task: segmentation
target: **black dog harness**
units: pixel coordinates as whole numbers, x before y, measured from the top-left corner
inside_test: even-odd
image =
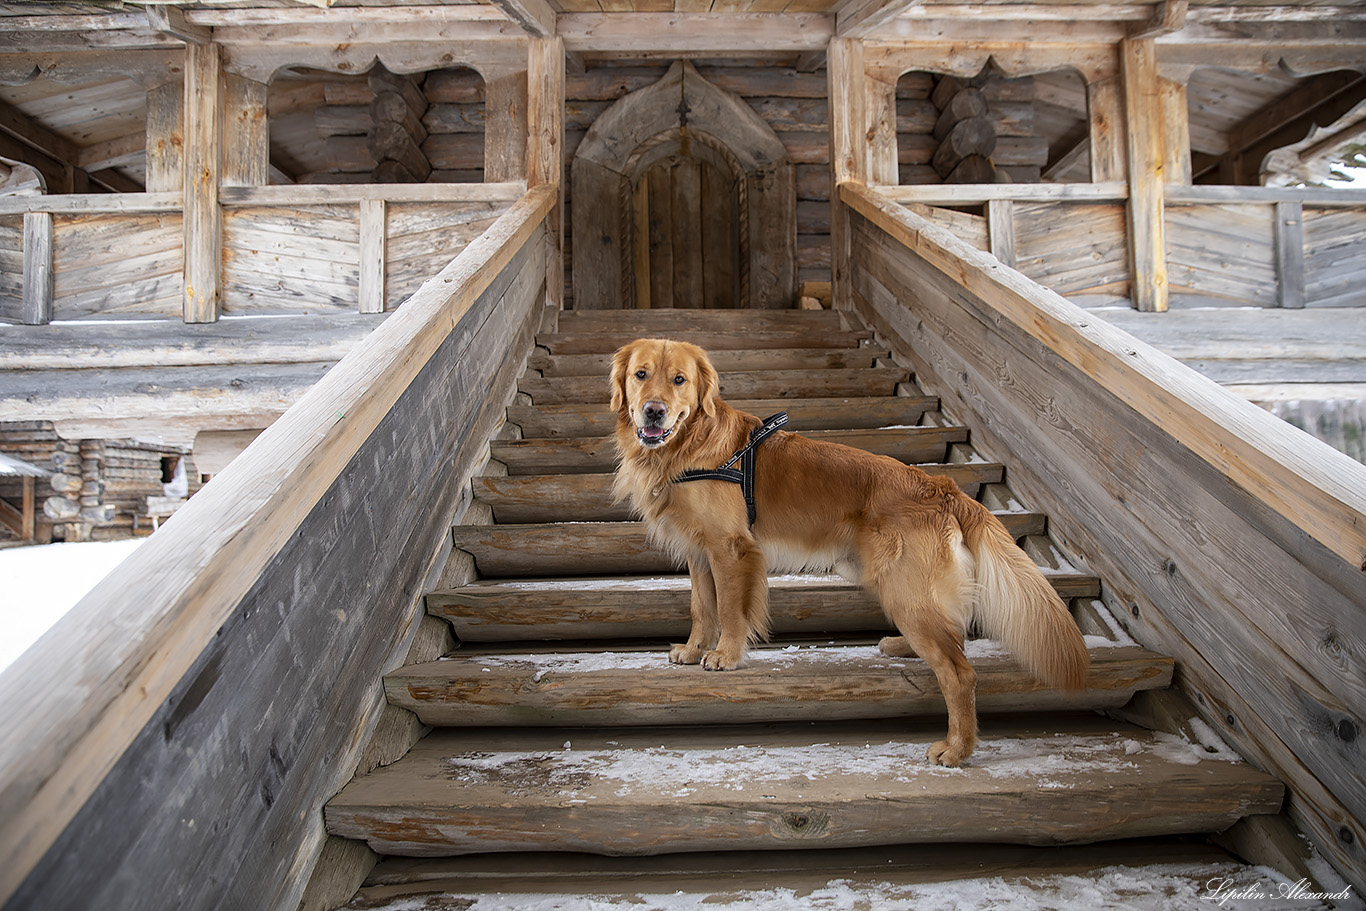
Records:
[[[788,417],[787,412],[780,412],[765,419],[761,426],[750,432],[748,444],[737,452],[725,463],[717,469],[694,469],[683,472],[674,481],[681,482],[704,480],[718,480],[739,484],[746,504],[749,523],[752,527],[756,519],[755,490],[756,469],[755,460],[757,447],[772,434],[787,423]],[[739,471],[732,467],[737,461],[741,464]]]

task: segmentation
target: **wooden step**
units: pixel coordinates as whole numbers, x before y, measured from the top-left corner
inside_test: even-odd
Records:
[[[414,712],[424,724],[435,726],[564,726],[714,724],[790,721],[827,721],[901,717],[943,717],[947,709],[935,675],[922,660],[884,657],[874,645],[754,648],[740,667],[727,673],[711,673],[694,666],[670,665],[665,647],[642,650],[514,653],[463,648],[446,659],[405,667],[384,677],[388,703]],[[992,640],[969,641],[966,652],[977,673],[976,700],[978,712],[1079,711],[1122,707],[1137,691],[1170,686],[1173,661],[1135,645],[1119,645],[1090,637],[1092,665],[1085,689],[1071,694],[1047,687],[1030,676]]]
[[[629,503],[612,501],[613,473],[522,475],[473,478],[472,485],[475,498],[492,507],[495,523],[536,523],[560,521],[621,521],[633,518]],[[982,483],[999,483],[1005,471],[1000,463],[926,464],[918,466],[932,475],[952,478],[968,495],[975,498]]]
[[[894,393],[897,385],[909,379],[910,373],[899,366],[812,370],[763,370],[720,373],[720,390],[722,397],[728,399],[887,396]],[[552,405],[576,403],[606,403],[610,397],[610,385],[606,376],[541,377],[528,375],[519,380],[519,392],[528,395],[535,405]]]
[[[807,348],[803,349],[753,349],[719,350],[708,356],[718,371],[727,372],[769,370],[813,370],[863,368],[875,366],[875,361],[891,357],[888,349],[869,345],[850,349]],[[589,376],[608,377],[613,356],[609,353],[583,355],[558,355],[544,354],[532,355],[527,366],[547,377]]]
[[[605,326],[600,329],[562,330],[552,333],[541,333],[536,338],[536,345],[556,355],[609,353],[640,337],[661,336],[698,345],[708,351],[786,348],[814,348],[841,349],[856,348],[872,337],[872,331],[827,329],[819,327],[764,330],[760,332],[733,331],[725,329],[633,329],[628,326]]]
[[[624,638],[685,638],[690,625],[688,576],[657,577],[570,578],[525,580],[503,579],[482,581],[458,588],[433,591],[426,595],[426,611],[448,621],[462,642],[492,642]],[[837,576],[785,575],[769,579],[769,600],[773,633],[818,635],[849,632],[886,631],[890,629],[877,601],[859,587]],[[1044,569],[1044,573],[1063,600],[1100,597],[1100,581],[1093,575]]]
[[[616,464],[616,447],[612,436],[603,437],[493,441],[490,446],[491,457],[506,466],[509,475],[533,475],[560,473],[603,473],[612,471]],[[967,442],[969,434],[964,427],[915,426],[902,428],[803,431],[802,435],[810,439],[844,444],[878,454],[890,456],[908,464],[939,463],[945,459],[949,444]]]
[[[924,759],[928,746],[943,735],[943,723],[863,722],[838,725],[753,725],[737,728],[435,730],[402,759],[350,782],[325,808],[326,827],[334,835],[365,841],[381,854],[423,856],[531,850],[629,854],[965,841],[1028,844],[1062,844],[1176,833],[1221,831],[1245,815],[1278,812],[1285,794],[1281,783],[1250,766],[1211,754],[1168,735],[1158,735],[1093,716],[986,719],[977,752],[959,770],[934,767]]]
[[[558,327],[560,331],[581,331],[626,329],[643,333],[685,329],[757,334],[773,331],[840,331],[846,328],[844,315],[838,310],[805,310],[729,309],[703,310],[683,308],[661,308],[655,309],[605,310],[571,310],[558,313]]]
[[[922,395],[914,386],[900,384],[897,396],[784,399],[740,399],[729,402],[736,409],[762,417],[781,411],[787,411],[789,416],[788,429],[799,431],[825,429],[866,429],[882,427],[916,425],[927,411],[938,410],[938,397]],[[507,421],[521,428],[523,438],[551,438],[585,436],[607,436],[613,432],[616,418],[604,403],[574,403],[561,405],[511,405],[507,410]]]
[[[678,571],[682,565],[648,541],[643,526],[637,522],[581,522],[583,523],[456,526],[452,529],[454,546],[474,557],[479,572],[484,578],[568,575],[597,575],[668,572]],[[1014,538],[1046,533],[1046,519],[1042,514],[1029,512],[996,512]]]

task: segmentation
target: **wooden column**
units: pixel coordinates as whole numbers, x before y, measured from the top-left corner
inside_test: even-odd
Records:
[[[237,187],[268,186],[270,177],[269,128],[267,105],[268,88],[265,84],[233,74],[225,74],[222,83],[222,128],[221,185]]]
[[[874,185],[896,186],[899,182],[897,139],[896,84],[888,84],[868,75],[865,79],[865,115],[867,119],[867,183]]]
[[[54,295],[53,270],[53,252],[54,230],[52,213],[44,212],[25,213],[23,223],[23,251],[22,322],[27,325],[45,325],[51,321]]]
[[[147,192],[179,192],[184,190],[183,156],[184,133],[185,86],[182,79],[151,88],[147,93],[146,150],[146,174],[145,187]]]
[[[1006,199],[994,199],[987,202],[987,221],[990,252],[1004,264],[1013,268],[1016,264],[1013,201]]]
[[[1154,43],[1151,39],[1139,40],[1125,39],[1120,46],[1121,77],[1123,82],[1127,132],[1129,200],[1128,205],[1128,224],[1131,259],[1131,295],[1135,308],[1144,311],[1166,311],[1168,304],[1168,281],[1165,257],[1163,198],[1164,138],[1161,96],[1157,72]]]
[[[860,40],[836,37],[831,40],[827,55],[828,88],[830,121],[832,180],[831,201],[831,259],[833,308],[847,309],[853,306],[850,267],[851,257],[849,211],[840,198],[839,187],[843,182],[867,183],[868,156],[865,145],[865,71],[863,46]]]
[[[1088,102],[1091,176],[1093,182],[1108,182],[1125,180],[1127,176],[1127,137],[1121,88],[1117,77],[1111,77],[1087,84]]]
[[[563,218],[565,191],[563,173],[563,131],[565,96],[565,56],[562,38],[532,38],[529,42],[527,78],[528,95],[527,116],[528,126],[526,168],[528,189],[543,185],[557,186],[557,204],[548,216],[546,230],[547,248],[546,301],[557,308],[562,305],[564,285],[563,244]]]
[[[1187,88],[1185,83],[1163,77],[1158,79],[1163,130],[1163,185],[1179,185],[1188,186],[1192,184]]]
[[[382,313],[385,309],[386,279],[386,200],[366,198],[360,201],[359,228],[360,265],[359,282],[359,313]]]
[[[1277,202],[1275,209],[1275,236],[1277,280],[1277,305],[1283,308],[1303,309],[1305,302],[1305,264],[1303,242],[1303,205],[1297,201]]]
[[[524,69],[510,72],[485,74],[485,125],[484,182],[491,182],[526,180],[528,73]]]
[[[219,311],[222,221],[218,193],[220,178],[220,105],[222,77],[219,44],[186,45],[184,180],[184,319],[188,324],[217,321]]]

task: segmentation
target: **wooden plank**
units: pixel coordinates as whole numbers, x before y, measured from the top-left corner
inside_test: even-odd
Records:
[[[670,339],[692,342],[708,350],[747,348],[811,348],[822,347],[834,349],[856,347],[863,338],[871,337],[869,333],[817,329],[769,330],[753,335],[744,335],[733,330],[679,329],[665,332]],[[563,331],[539,335],[536,344],[558,354],[588,354],[614,350],[648,333],[628,328],[622,329],[605,328],[581,331]]]
[[[829,134],[832,187],[848,182],[866,183],[868,160],[862,137],[866,129],[865,94],[864,87],[866,76],[863,44],[855,39],[837,37],[830,41],[827,65],[831,121]],[[849,220],[843,204],[835,194],[831,195],[831,271],[833,308],[843,308],[850,295],[850,259]]]
[[[913,7],[920,4],[921,0],[847,0],[838,6],[835,35],[845,38],[866,38],[878,36],[896,19]]]
[[[1111,76],[1087,84],[1087,98],[1091,179],[1093,183],[1105,183],[1117,181],[1127,181],[1128,167],[1126,152],[1127,146],[1127,125],[1123,109],[1122,89],[1118,77]]]
[[[638,312],[570,311],[561,315],[559,326],[561,332],[579,332],[622,327],[643,333],[675,331],[681,329],[693,329],[751,333],[761,335],[774,331],[799,331],[805,329],[815,333],[826,331],[842,331],[840,315],[834,311],[769,310],[748,312],[736,310],[705,314],[692,313],[685,310],[658,309]]]
[[[188,323],[214,322],[218,319],[220,303],[220,275],[222,264],[222,215],[218,200],[221,169],[220,152],[220,103],[222,76],[219,45],[187,45],[184,88],[185,134],[184,165],[184,305],[183,320]]]
[[[531,524],[558,521],[624,521],[634,518],[629,503],[613,501],[612,474],[518,475],[476,478],[473,482],[474,496],[491,507],[496,523]],[[982,483],[997,483],[1003,475],[1003,468],[996,463],[936,464],[923,463],[918,466],[931,475],[951,478],[971,496],[976,496]]]
[[[872,367],[877,360],[889,357],[889,349],[869,347],[848,350],[828,349],[756,349],[722,350],[709,355],[709,359],[718,370],[724,372],[783,369],[790,370],[810,370],[864,368]],[[532,355],[527,366],[545,377],[595,376],[605,379],[610,372],[611,354],[580,355]]]
[[[25,325],[45,325],[52,320],[54,297],[54,223],[51,213],[34,212],[25,214],[23,221],[23,282],[21,319]]]
[[[939,734],[939,725],[876,727],[872,721],[842,729],[776,726],[762,733],[691,730],[663,745],[658,732],[558,730],[491,735],[472,754],[467,736],[443,731],[427,737],[403,760],[352,783],[326,808],[329,832],[367,841],[385,853],[415,856],[494,851],[541,850],[628,854],[810,846],[814,837],[824,847],[913,842],[972,841],[1061,843],[1224,828],[1245,812],[1275,812],[1284,793],[1278,782],[1244,764],[1209,759],[1191,765],[1188,747],[1172,749],[1150,733],[1124,726],[1119,737],[1102,721],[1078,720],[1039,735],[1024,725],[1005,721],[985,726],[976,761],[962,770],[937,771],[923,765],[924,750]],[[1021,757],[1013,772],[1002,767],[1006,755]],[[1056,771],[1041,779],[1036,772],[1043,763]]]
[[[380,199],[393,203],[511,203],[517,201],[526,190],[520,181],[479,184],[396,184],[298,185],[224,188],[220,198],[224,206],[273,206],[288,207],[354,205],[367,198]]]
[[[484,580],[459,588],[429,592],[426,597],[427,612],[450,623],[462,642],[508,642],[554,640],[632,639],[686,636],[690,623],[690,584],[686,574],[645,580],[638,576],[598,579],[569,578]],[[879,603],[863,589],[836,576],[786,575],[769,577],[769,606],[774,633],[811,636],[886,630],[887,621]],[[1055,591],[1067,602],[1074,598],[1097,598],[1101,592],[1099,578],[1081,573],[1042,569]]]
[[[989,234],[989,251],[1006,266],[1016,266],[1016,238],[1014,208],[1013,200],[990,200],[987,209],[987,226]]]
[[[223,119],[221,130],[221,181],[223,186],[263,186],[270,183],[270,135],[267,102],[268,88],[266,84],[233,74],[225,74],[222,82],[221,115]]]
[[[589,523],[481,526],[457,526],[452,531],[455,548],[471,554],[481,576],[503,578],[555,575],[597,575],[635,573],[678,572],[683,564],[649,541],[642,525],[634,522]],[[1046,519],[1038,513],[996,512],[997,516],[1015,538],[1044,533]]]
[[[747,51],[812,51],[824,49],[833,32],[833,24],[826,16],[805,12],[767,13],[743,12],[670,12],[594,13],[566,12],[557,17],[557,33],[568,51],[582,53],[640,53],[649,49],[664,49],[658,56],[672,59],[682,53],[703,52],[722,55]]]
[[[529,44],[527,77],[529,89],[527,117],[528,126],[527,187],[550,185],[557,187],[558,201],[547,222],[547,303],[557,308],[562,304],[564,285],[564,216],[566,181],[564,176],[565,82],[565,53],[563,40],[554,35],[554,18],[552,14],[550,37],[533,39]]]
[[[873,644],[751,649],[742,665],[724,676],[724,699],[718,699],[717,677],[669,663],[665,650],[520,653],[465,648],[447,659],[402,668],[385,676],[384,684],[389,703],[412,711],[428,726],[509,727],[717,724],[833,721],[938,716],[945,712],[944,700],[932,670],[921,660],[884,657]],[[1138,647],[1091,647],[1091,669],[1084,689],[1072,694],[1046,688],[1022,669],[994,643],[982,640],[968,644],[967,654],[977,674],[975,693],[978,710],[985,713],[1096,710],[1124,706],[1136,691],[1170,686],[1172,661]]]
[[[916,203],[928,205],[982,205],[995,200],[1010,200],[1020,202],[1100,202],[1121,201],[1128,198],[1129,191],[1125,183],[1113,182],[1090,184],[1066,183],[1057,184],[1011,183],[984,185],[946,185],[880,187],[878,192],[887,198],[906,204]]]
[[[892,394],[897,384],[909,379],[909,372],[896,367],[807,370],[764,370],[720,373],[720,394],[727,398],[760,398],[843,397]],[[547,405],[606,401],[610,393],[609,384],[600,377],[524,377],[519,386],[520,391],[530,395],[534,404]]]
[[[1154,45],[1151,40],[1126,40],[1120,45],[1121,73],[1124,88],[1129,180],[1129,234],[1132,270],[1131,291],[1135,308],[1140,310],[1161,312],[1167,309],[1168,284],[1163,206],[1163,124]]]
[[[804,398],[798,399],[730,400],[731,406],[748,413],[764,416],[784,409],[789,413],[789,427],[794,430],[844,428],[871,428],[918,423],[924,411],[936,409],[937,399],[911,395],[891,397],[861,397],[857,400]],[[574,404],[555,406],[509,405],[508,421],[519,426],[525,438],[558,438],[578,436],[608,436],[614,430],[616,417],[601,404]]]
[[[1296,202],[1278,202],[1275,207],[1275,254],[1277,289],[1277,306],[1288,309],[1302,308],[1305,304],[1305,259],[1302,203]]]
[[[393,434],[376,431],[427,364],[524,245],[535,240],[553,200],[550,190],[537,189],[385,323],[371,343],[328,373],[289,416],[278,422],[62,620],[62,634],[47,639],[65,655],[80,653],[79,673],[41,647],[27,652],[0,679],[5,740],[0,745],[0,852],[12,860],[0,873],[0,896],[79,907],[106,888],[114,871],[138,865],[184,908],[238,901],[295,907],[322,833],[313,824],[323,797],[350,775],[361,747],[351,733],[368,728],[362,691],[336,685],[341,666],[369,687],[379,669],[392,666],[403,643],[403,604],[377,605],[373,641],[362,622],[338,624],[334,593],[324,590],[293,601],[291,617],[321,619],[330,633],[313,628],[308,640],[330,645],[305,664],[325,669],[333,685],[320,688],[290,676],[290,699],[279,700],[285,675],[303,671],[298,653],[281,640],[260,672],[267,703],[289,710],[284,716],[253,708],[238,726],[242,677],[228,694],[194,670],[206,647],[254,639],[249,624],[283,616],[249,599],[265,568],[274,565],[286,589],[302,564],[280,552],[290,544],[326,539],[319,526],[298,531],[367,441],[400,440],[405,427],[449,426],[445,417],[418,421],[399,413]],[[395,536],[384,591],[418,590],[433,551],[421,536],[449,519],[477,452],[437,458],[453,472],[424,495],[412,498],[412,477],[426,477],[419,468],[356,478],[332,503],[364,502],[370,485],[391,478],[403,491],[382,493],[418,508],[397,520],[425,523],[425,531]],[[488,361],[503,354],[508,342],[480,347],[470,319],[460,328],[464,344],[444,355],[446,363],[472,365],[454,395],[445,375],[431,375],[414,393],[420,401],[482,403],[492,375],[510,393],[512,373]],[[124,807],[119,816],[155,842],[83,843],[79,826],[57,852],[49,852],[92,796]],[[163,820],[169,793],[189,813],[219,820],[226,837],[209,853]],[[209,756],[227,726],[239,729],[225,736],[248,749],[231,763],[239,784],[221,786],[222,767],[181,761],[186,752]],[[501,416],[496,405],[462,418],[448,440],[483,439]],[[148,787],[145,766],[119,761],[128,755],[147,763],[168,752],[167,776],[190,775],[186,782]],[[339,567],[308,573],[314,580],[339,579],[367,563],[339,550]],[[264,661],[259,647],[244,645],[230,655],[233,669]],[[420,429],[407,458],[431,457],[430,437]],[[270,782],[271,800],[244,806],[237,795],[258,790]],[[206,701],[179,699],[199,677]],[[217,634],[235,617],[247,625],[222,638]],[[314,725],[317,718],[347,719],[323,732]],[[366,553],[378,553],[368,534],[356,536]],[[131,894],[108,907],[131,907],[142,900]],[[308,704],[321,693],[335,693],[335,699]],[[372,453],[376,464],[391,464],[382,451]],[[538,263],[515,271],[535,277]],[[295,761],[303,780],[286,776]],[[352,521],[336,513],[322,523]],[[111,637],[114,628],[139,632]]]
[[[385,308],[385,286],[387,221],[384,200],[367,199],[360,202],[359,219],[359,256],[360,264],[359,287],[359,313],[382,313]]]

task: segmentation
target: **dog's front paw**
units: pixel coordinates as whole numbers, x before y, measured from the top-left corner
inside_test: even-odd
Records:
[[[734,653],[721,649],[717,649],[708,652],[704,655],[701,662],[704,669],[711,671],[725,671],[735,669],[740,663],[744,656],[742,650]]]
[[[927,753],[927,758],[933,763],[949,767],[956,767],[973,752],[973,744],[951,745],[946,739],[932,744]]]
[[[670,663],[693,665],[700,663],[703,659],[703,649],[685,644],[673,644],[669,653],[669,659]]]
[[[901,635],[894,637],[886,637],[881,640],[878,647],[882,654],[890,657],[913,658],[917,657],[915,650],[911,647],[907,639]]]

